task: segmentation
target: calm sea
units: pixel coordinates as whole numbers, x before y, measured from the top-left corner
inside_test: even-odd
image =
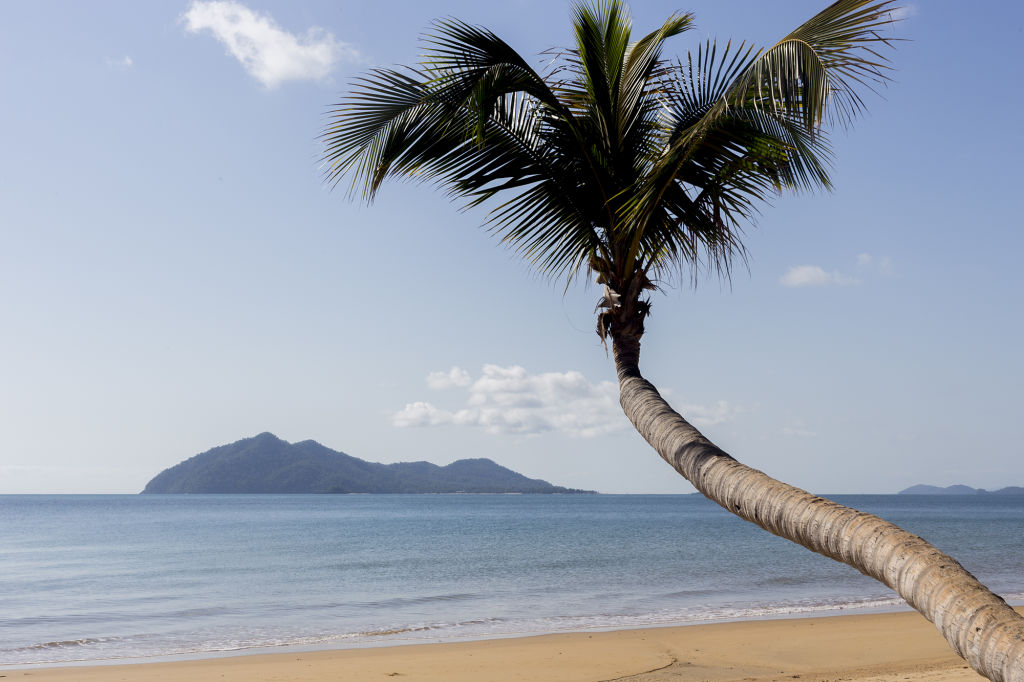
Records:
[[[698,496],[577,496],[459,495],[211,496],[0,496],[0,666],[108,660],[126,661],[284,647],[345,647],[754,618],[901,608],[902,602],[890,591],[852,569],[818,556],[744,523]],[[1024,497],[836,496],[836,500],[880,515],[926,538],[953,555],[984,582],[1012,602],[1024,601]]]

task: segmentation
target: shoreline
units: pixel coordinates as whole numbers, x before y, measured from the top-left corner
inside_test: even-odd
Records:
[[[112,681],[167,682],[185,679],[197,682],[235,682],[287,680],[314,682],[400,679],[406,682],[458,682],[532,680],[548,682],[700,682],[808,680],[848,680],[880,682],[896,679],[927,682],[957,682],[983,680],[952,652],[938,631],[915,611],[872,614],[852,614],[758,620],[605,631],[538,635],[469,641],[268,653],[249,653],[166,662],[134,662],[46,667],[0,668],[0,676],[37,682],[103,682]]]
[[[420,634],[421,628],[360,634],[365,636],[344,635],[271,644],[250,644],[220,649],[199,649],[175,653],[139,653],[122,656],[14,663],[0,663],[0,679],[8,672],[68,668],[113,667],[192,662],[216,659],[268,655],[284,655],[384,648],[483,643],[496,640],[532,638],[561,635],[582,635],[639,630],[657,630],[764,621],[812,619],[859,615],[875,615],[897,613],[916,613],[903,600],[895,599],[882,604],[815,608],[800,608],[792,610],[760,611],[756,614],[675,621],[652,621],[644,623],[597,626],[569,627],[546,630],[512,630],[488,634],[478,633],[455,636],[400,636],[404,634]],[[1024,601],[1009,601],[1011,607],[1024,609]]]

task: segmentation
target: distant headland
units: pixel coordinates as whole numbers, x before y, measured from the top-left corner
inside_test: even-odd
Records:
[[[192,493],[258,493],[281,494],[308,493],[503,493],[580,494],[594,492],[556,486],[539,479],[531,479],[484,458],[458,460],[446,466],[439,466],[425,461],[388,464],[369,462],[328,448],[312,440],[291,444],[266,431],[254,437],[210,449],[165,470],[149,481],[142,493]]]
[[[918,484],[900,491],[898,494],[905,495],[977,495],[981,494],[990,495],[1024,495],[1024,487],[1018,486],[1011,486],[991,491],[978,488],[974,488],[964,485],[953,485],[946,487],[942,487],[920,484]]]

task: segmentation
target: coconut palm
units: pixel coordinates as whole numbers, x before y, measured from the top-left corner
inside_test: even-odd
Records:
[[[864,107],[863,95],[887,80],[886,40],[880,33],[892,19],[890,1],[839,0],[768,49],[708,42],[675,62],[664,57],[665,41],[692,28],[690,14],[674,14],[657,30],[633,42],[628,11],[616,0],[573,6],[575,47],[551,54],[551,66],[542,74],[491,31],[455,20],[438,22],[426,39],[426,53],[417,67],[372,70],[334,107],[323,137],[327,181],[333,185],[348,177],[352,192],[371,200],[387,178],[406,177],[435,183],[471,207],[488,202],[487,227],[546,275],[570,283],[580,276],[594,277],[604,290],[597,309],[597,333],[611,342],[624,412],[640,433],[664,459],[708,498],[762,528],[851,566],[891,587],[938,627],[953,649],[989,679],[1024,681],[1024,620],[951,558],[914,535],[875,516],[851,509],[775,480],[725,454],[673,409],[640,373],[639,358],[651,292],[660,282],[712,272],[728,277],[733,262],[745,258],[740,233],[763,201],[785,190],[829,188],[830,145],[824,128],[848,125]]]

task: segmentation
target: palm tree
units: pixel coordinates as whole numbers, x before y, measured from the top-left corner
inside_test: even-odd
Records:
[[[890,0],[839,0],[766,50],[707,42],[682,60],[664,59],[665,41],[691,28],[690,14],[674,14],[656,31],[632,42],[629,14],[618,0],[574,5],[575,48],[552,54],[552,65],[543,76],[493,32],[455,20],[439,22],[427,37],[425,57],[417,67],[371,70],[333,110],[324,134],[326,177],[332,186],[349,176],[352,192],[372,200],[385,178],[405,177],[434,182],[471,206],[489,202],[488,227],[544,274],[571,283],[578,276],[594,277],[603,288],[596,327],[602,341],[611,340],[624,413],[657,452],[704,495],[741,517],[816,552],[846,563],[892,588],[937,626],[954,650],[989,679],[1024,681],[1024,620],[955,561],[920,538],[878,517],[851,509],[780,482],[742,464],[713,444],[674,410],[640,373],[639,360],[650,291],[672,276],[697,277],[701,271],[728,276],[734,259],[744,259],[741,231],[763,201],[784,190],[829,188],[830,146],[824,127],[847,125],[863,108],[862,94],[887,80],[886,40],[878,33],[892,20]]]

